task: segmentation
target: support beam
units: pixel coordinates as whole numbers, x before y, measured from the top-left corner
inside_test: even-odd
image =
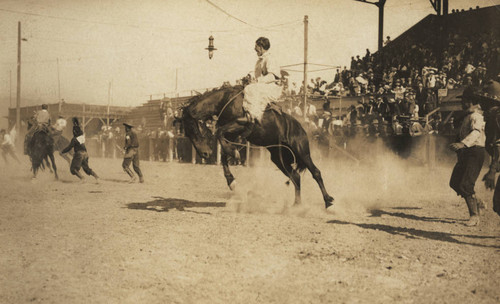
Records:
[[[307,72],[308,52],[308,17],[306,14],[304,17],[304,73],[304,81],[303,88],[304,92],[303,101],[304,106],[303,109],[304,114],[303,112],[304,120],[307,116],[307,88],[308,84],[307,77]]]
[[[373,2],[365,0],[355,0],[355,1],[374,5],[378,7],[379,9],[379,21],[378,42],[378,51],[380,51],[383,47],[383,30],[384,12],[384,8],[386,1],[387,0],[380,0],[377,2]],[[432,0],[430,0],[431,2],[432,4]]]

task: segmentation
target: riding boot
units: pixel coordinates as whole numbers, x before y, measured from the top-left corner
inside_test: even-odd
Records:
[[[477,201],[474,195],[473,195],[465,197],[470,216],[470,219],[464,224],[467,226],[476,226],[479,224],[479,220],[478,207]]]
[[[237,118],[236,122],[240,124],[245,126],[245,128],[243,132],[239,135],[241,138],[246,139],[252,132],[254,128],[255,124],[255,120],[250,114],[246,113],[246,115],[242,117]]]

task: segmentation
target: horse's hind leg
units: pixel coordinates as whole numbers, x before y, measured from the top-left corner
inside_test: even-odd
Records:
[[[325,204],[325,208],[327,208],[333,205],[332,203],[334,199],[334,198],[330,196],[327,192],[325,187],[324,184],[320,170],[315,166],[309,153],[301,160],[303,160],[306,165],[306,166],[311,173],[314,179],[315,179],[319,186],[323,196]]]
[[[53,153],[49,154],[50,159],[52,163],[52,167],[55,175],[56,180],[58,180],[58,177],[57,170],[54,157]]]
[[[290,159],[281,154],[285,151],[275,148],[269,148],[271,155],[271,159],[274,164],[282,171],[282,173],[289,177],[293,184],[295,189],[295,196],[294,205],[301,205],[301,180],[300,175],[296,170],[292,168]]]

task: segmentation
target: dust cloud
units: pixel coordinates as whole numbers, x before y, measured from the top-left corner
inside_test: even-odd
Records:
[[[448,150],[446,139],[434,138],[437,153],[434,157],[435,161],[430,165],[426,163],[427,145],[426,138],[415,139],[411,144],[411,152],[402,156],[381,139],[370,141],[363,138],[358,138],[350,142],[352,149],[356,148],[357,153],[350,152],[349,147],[345,150],[314,144],[311,148],[313,160],[321,172],[327,191],[335,198],[333,211],[336,215],[361,214],[368,214],[373,210],[390,207],[416,208],[424,202],[443,204],[457,203],[461,200],[448,186],[449,179],[454,162],[454,153]],[[318,216],[324,213],[324,203],[319,187],[307,169],[302,175],[302,206],[293,208],[294,196],[294,184],[286,185],[287,178],[270,162],[268,151],[252,153],[258,155],[252,157],[251,167],[231,167],[238,183],[228,203],[236,212],[255,213],[270,213],[291,214],[299,216]]]

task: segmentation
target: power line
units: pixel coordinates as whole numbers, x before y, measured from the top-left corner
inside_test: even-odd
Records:
[[[225,14],[231,18],[232,18],[240,22],[255,28],[264,29],[264,28],[250,24],[243,20],[232,15],[226,11],[209,0],[204,0],[208,3]]]

